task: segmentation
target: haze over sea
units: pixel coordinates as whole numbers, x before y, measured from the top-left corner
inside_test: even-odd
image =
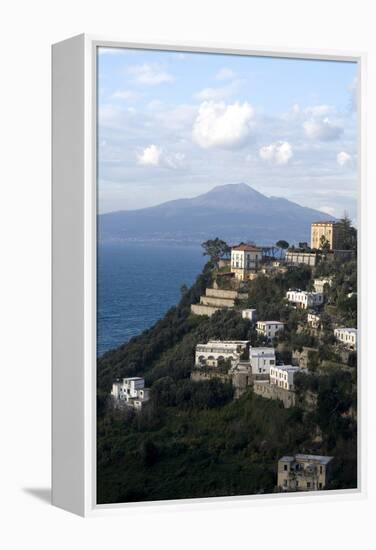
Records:
[[[105,352],[121,345],[151,326],[164,315],[167,310],[180,300],[180,289],[183,284],[190,286],[201,270],[206,260],[199,246],[190,246],[162,243],[151,243],[107,242],[98,244],[98,292],[97,301],[98,307],[97,330],[97,354],[101,355]]]

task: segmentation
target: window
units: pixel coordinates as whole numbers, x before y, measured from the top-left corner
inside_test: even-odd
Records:
[[[311,487],[311,483],[309,482],[307,482],[307,488],[310,488]]]
[[[319,489],[322,489],[323,485],[320,481],[319,485]]]
[[[320,474],[324,473],[323,472],[323,468],[324,467],[320,466]]]
[[[287,471],[288,469],[288,467],[286,463],[284,466],[284,471]]]

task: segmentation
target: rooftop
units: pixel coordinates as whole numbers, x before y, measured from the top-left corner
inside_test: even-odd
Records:
[[[215,340],[209,340],[207,344],[221,344],[240,345],[245,345],[249,343],[249,340],[236,340],[232,341],[232,340],[227,341]]]
[[[280,321],[270,320],[266,321],[258,321],[258,325],[259,323],[268,324],[279,324],[283,325],[284,323]]]
[[[289,365],[278,365],[273,368],[276,369],[282,370],[286,372],[295,372],[302,369],[299,368],[301,367]]]
[[[231,250],[240,251],[259,252],[261,252],[261,248],[258,247],[254,245],[250,245],[241,243],[241,244],[231,247]]]
[[[296,460],[308,460],[317,461],[323,464],[327,464],[335,457],[329,456],[320,455],[302,454],[296,454],[295,457]]]
[[[292,462],[301,460],[305,460],[319,462],[324,465],[328,464],[333,458],[334,457],[328,456],[319,455],[301,454],[297,454],[294,456],[283,456],[283,457],[279,459],[279,461],[284,462]]]
[[[337,220],[322,220],[320,221],[314,222],[313,221],[311,225],[334,225],[338,223]]]
[[[250,349],[250,353],[257,352],[270,352],[274,353],[275,351],[276,350],[272,347],[253,347]]]

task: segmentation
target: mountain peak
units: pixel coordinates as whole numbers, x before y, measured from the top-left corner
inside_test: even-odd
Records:
[[[205,194],[207,195],[211,193],[225,193],[229,192],[238,194],[259,195],[263,195],[257,191],[253,188],[245,183],[241,182],[239,183],[229,184],[225,184],[216,186],[207,193]]]
[[[250,211],[263,205],[268,201],[268,198],[254,189],[250,186],[244,183],[239,183],[235,184],[230,184],[220,185],[215,187],[206,193],[199,196],[193,199],[194,203],[198,205],[213,208],[242,211]]]

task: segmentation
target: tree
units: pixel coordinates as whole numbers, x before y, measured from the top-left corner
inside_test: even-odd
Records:
[[[212,262],[218,267],[219,260],[230,252],[230,248],[226,242],[218,238],[214,239],[211,239],[204,242],[201,245],[204,250],[203,255],[205,256],[209,256]]]
[[[327,254],[330,250],[330,244],[329,242],[323,234],[320,239],[320,248],[324,254]]]
[[[341,248],[345,250],[355,250],[357,242],[357,232],[355,228],[351,224],[351,220],[346,212],[344,212],[343,216],[338,222],[340,234],[340,238]]]
[[[287,241],[283,240],[278,240],[276,243],[276,248],[277,246],[280,250],[280,257],[282,257],[282,250],[287,250],[289,247],[289,243]]]

